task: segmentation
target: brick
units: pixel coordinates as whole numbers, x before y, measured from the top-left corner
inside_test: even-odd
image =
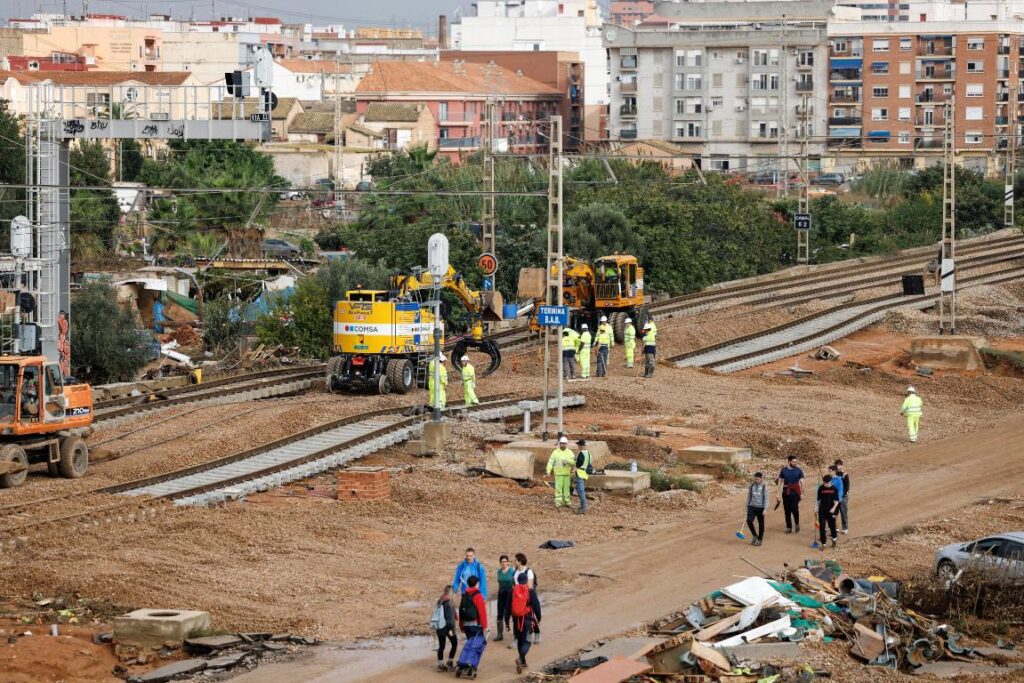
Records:
[[[337,500],[350,501],[388,499],[391,493],[390,480],[390,474],[385,468],[356,467],[345,470],[339,471],[337,475]]]

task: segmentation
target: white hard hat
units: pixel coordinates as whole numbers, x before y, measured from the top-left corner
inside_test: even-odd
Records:
[[[584,323],[581,325],[581,329],[588,329],[588,325],[585,323]]]
[[[442,352],[439,356],[439,360],[443,363],[446,362],[446,358],[444,354]]]
[[[607,322],[608,320],[607,316],[602,315],[600,319],[600,322]]]
[[[568,444],[568,440],[567,437],[563,436],[561,438],[560,436],[558,443],[561,444]]]
[[[916,391],[914,387],[911,386],[906,389],[906,393],[916,393]]]
[[[648,322],[643,325],[643,329],[649,329],[651,326],[652,325]]]
[[[463,355],[460,360],[460,362],[465,363],[469,362],[470,359],[469,359],[468,355]]]
[[[628,323],[632,323],[632,319],[628,317],[626,317],[624,322],[628,324]]]

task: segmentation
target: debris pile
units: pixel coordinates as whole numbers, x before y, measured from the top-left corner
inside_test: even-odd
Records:
[[[991,657],[961,643],[959,634],[950,626],[932,620],[901,605],[900,584],[881,577],[856,578],[845,575],[835,561],[806,560],[803,566],[776,576],[746,578],[711,593],[680,612],[649,626],[648,635],[655,639],[629,655],[615,653],[613,657],[607,648],[582,654],[578,659],[559,663],[536,678],[550,681],[570,673],[572,683],[631,681],[756,682],[812,681],[820,678],[838,678],[842,672],[816,671],[806,664],[800,642],[848,642],[851,661],[908,672],[920,671],[928,664],[939,660],[982,663]]]

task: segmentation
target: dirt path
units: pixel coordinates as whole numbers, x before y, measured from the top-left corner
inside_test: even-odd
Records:
[[[700,520],[689,527],[667,526],[622,542],[604,544],[542,558],[545,564],[566,572],[594,574],[608,579],[591,580],[588,591],[546,606],[543,621],[544,641],[530,652],[532,669],[573,651],[598,638],[652,620],[729,581],[734,576],[750,575],[754,571],[738,559],[742,555],[772,570],[785,562],[798,563],[810,555],[811,505],[806,498],[803,507],[806,517],[801,537],[784,536],[781,511],[769,515],[765,546],[756,549],[739,543],[732,534],[742,515],[742,504],[735,496],[711,503]],[[1019,482],[1024,480],[1024,456],[1019,445],[1024,439],[1024,415],[987,429],[860,460],[860,468],[852,473],[851,526],[854,536],[867,536],[887,533],[986,497],[1019,491]],[[356,650],[326,645],[307,660],[288,664],[268,665],[235,680],[241,683],[266,683],[279,680],[312,681],[421,681],[441,675],[432,673],[432,639],[414,638]],[[486,651],[479,681],[515,680],[512,650],[491,644]]]

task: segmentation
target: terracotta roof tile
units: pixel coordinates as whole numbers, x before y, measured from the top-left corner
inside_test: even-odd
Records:
[[[418,121],[421,114],[420,105],[385,102],[370,102],[364,115],[364,120],[370,122],[409,122],[414,123]]]
[[[379,95],[413,93],[457,93],[490,95],[557,96],[562,94],[560,90],[502,67],[491,64],[472,63],[452,60],[436,62],[409,62],[395,61],[375,62],[356,88],[356,95]]]
[[[319,134],[333,133],[334,129],[334,117],[332,113],[318,112],[311,113],[305,112],[297,115],[292,121],[288,129],[288,133],[296,133]]]
[[[21,72],[0,71],[0,80],[5,80],[10,76],[22,83],[34,83],[49,81],[57,85],[80,86],[110,86],[133,82],[151,86],[171,86],[182,85],[193,75],[189,72],[156,72],[134,71],[67,71]]]
[[[277,62],[283,67],[294,73],[319,73],[332,74],[336,73],[347,74],[353,70],[349,64],[339,64],[332,60],[285,59],[281,59]]]
[[[246,98],[240,101],[242,106],[237,108],[233,102],[227,101],[219,103],[214,108],[215,118],[230,118],[247,117],[257,111],[256,107],[258,100],[254,98]],[[292,107],[299,102],[295,97],[283,97],[278,99],[276,107],[271,112],[271,120],[285,120]]]

